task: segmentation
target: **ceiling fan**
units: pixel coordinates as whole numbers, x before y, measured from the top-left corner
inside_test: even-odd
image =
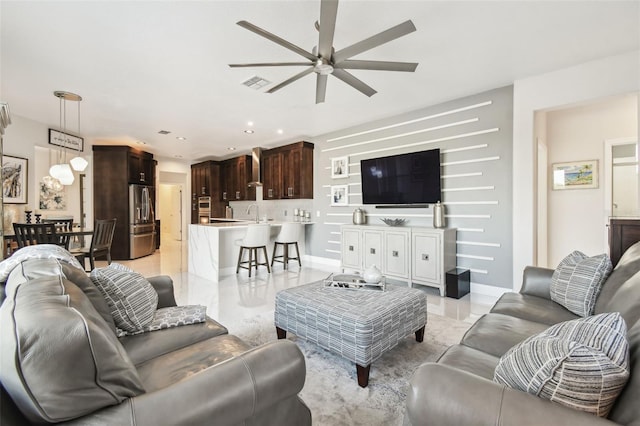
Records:
[[[374,89],[351,74],[347,70],[351,69],[414,72],[419,63],[359,60],[355,60],[350,58],[415,31],[417,31],[411,19],[345,48],[335,51],[333,44],[338,4],[338,0],[321,0],[320,23],[315,25],[319,32],[319,44],[309,52],[281,38],[246,21],[238,21],[238,25],[286,48],[306,58],[308,62],[286,62],[230,64],[231,67],[309,66],[308,68],[271,88],[266,93],[272,93],[313,72],[317,73],[316,80],[316,104],[324,102],[328,75],[332,75],[353,87],[369,97],[377,93]]]

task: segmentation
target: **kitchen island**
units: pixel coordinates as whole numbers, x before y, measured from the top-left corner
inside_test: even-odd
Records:
[[[189,224],[188,272],[203,278],[219,282],[220,277],[235,273],[240,246],[235,242],[244,238],[248,225],[255,222],[232,220],[216,220],[212,224]],[[275,239],[279,233],[282,222],[268,221],[271,226],[271,237],[267,249],[270,262]],[[301,232],[298,243],[301,257],[305,254],[305,232]],[[314,222],[300,222],[301,225],[309,225]]]

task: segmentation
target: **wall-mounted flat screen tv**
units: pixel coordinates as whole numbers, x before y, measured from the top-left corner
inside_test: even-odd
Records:
[[[390,205],[431,204],[441,201],[440,149],[434,149],[425,151],[361,160],[361,176],[363,204]]]

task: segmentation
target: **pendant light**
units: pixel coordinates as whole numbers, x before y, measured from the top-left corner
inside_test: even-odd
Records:
[[[83,171],[87,167],[88,163],[84,158],[77,156],[70,161],[71,165],[66,161],[66,146],[63,146],[61,152],[59,152],[59,158],[58,163],[51,166],[49,172],[51,177],[58,180],[63,185],[71,185],[74,181],[74,177],[71,164],[76,171]],[[66,133],[66,101],[73,101],[78,103],[78,115],[77,119],[78,125],[78,135],[80,131],[80,103],[82,97],[74,93],[63,91],[54,91],[54,96],[59,97],[60,121],[60,128]]]

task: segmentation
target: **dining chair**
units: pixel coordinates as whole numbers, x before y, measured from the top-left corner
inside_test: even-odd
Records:
[[[58,235],[56,231],[56,225],[52,223],[26,224],[20,223],[13,223],[15,238],[18,245],[18,249],[31,245],[40,244],[53,244],[68,248],[69,240],[69,235]]]
[[[95,258],[105,256],[109,265],[112,261],[111,256],[111,247],[115,230],[116,222],[116,218],[112,219],[104,220],[101,219],[95,220],[90,247],[77,250],[72,252],[77,258],[79,254],[89,258],[90,264],[90,271],[95,268]],[[85,266],[84,258],[81,263]]]
[[[46,219],[42,219],[42,223],[52,223],[56,226],[56,231],[58,234],[62,232],[71,232],[73,225],[73,218],[48,218]],[[69,250],[70,242],[70,236],[61,235],[59,237],[61,244],[57,244],[65,247],[65,249]]]

